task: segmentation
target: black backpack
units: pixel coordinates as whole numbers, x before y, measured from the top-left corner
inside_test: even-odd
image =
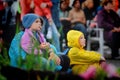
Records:
[[[70,47],[66,47],[66,48],[63,52],[63,54],[59,56],[61,60],[61,64],[60,65],[62,66],[62,70],[60,71],[67,71],[70,67],[70,60],[68,56],[67,55],[70,49]]]

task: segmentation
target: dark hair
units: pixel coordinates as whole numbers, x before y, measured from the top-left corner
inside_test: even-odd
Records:
[[[112,0],[102,0],[102,6],[106,6],[109,2],[110,3],[112,4]]]
[[[41,16],[39,19],[40,19],[43,27],[44,24],[44,20]]]
[[[77,1],[79,1],[80,5],[81,8],[81,4],[80,0],[75,0],[74,0],[72,4],[73,8],[74,6],[75,5]]]
[[[60,2],[60,7],[61,9],[61,4],[66,1],[62,0]]]
[[[13,4],[14,0],[0,0],[7,3],[9,7],[10,6]]]

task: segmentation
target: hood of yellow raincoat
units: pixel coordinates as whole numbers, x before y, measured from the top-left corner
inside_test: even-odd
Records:
[[[67,37],[68,43],[67,43],[69,47],[76,47],[82,49],[84,47],[80,45],[79,40],[81,39],[78,39],[82,36],[83,36],[85,35],[81,32],[76,30],[71,30],[67,33]]]

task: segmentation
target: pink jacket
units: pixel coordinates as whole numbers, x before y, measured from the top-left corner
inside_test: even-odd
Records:
[[[35,46],[36,44],[36,40],[38,44],[39,43],[37,46],[41,43],[43,42],[47,42],[46,41],[43,34],[41,33],[37,33],[37,35],[38,39],[37,39],[31,30],[27,29],[25,29],[25,31],[21,39],[21,46],[29,55],[33,50],[35,55],[36,54],[41,53],[41,52],[42,51]]]
[[[51,17],[51,8],[53,5],[51,1],[52,0],[34,0],[34,3],[35,7],[34,11],[37,15],[44,16],[48,19],[52,18]],[[47,7],[46,8],[42,8],[40,7],[41,3],[47,3]]]

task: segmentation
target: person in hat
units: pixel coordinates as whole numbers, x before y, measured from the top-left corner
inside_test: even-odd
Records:
[[[61,64],[60,63],[60,58],[55,54],[53,49],[52,49],[50,44],[47,42],[46,41],[43,34],[41,32],[42,27],[44,23],[44,20],[42,18],[35,14],[31,13],[28,13],[30,14],[25,14],[27,15],[23,16],[22,22],[23,26],[25,29],[24,33],[21,39],[21,46],[26,53],[31,54],[32,52],[36,55],[39,54],[44,54],[44,51],[47,50],[49,51],[49,59],[54,59],[57,65]]]

